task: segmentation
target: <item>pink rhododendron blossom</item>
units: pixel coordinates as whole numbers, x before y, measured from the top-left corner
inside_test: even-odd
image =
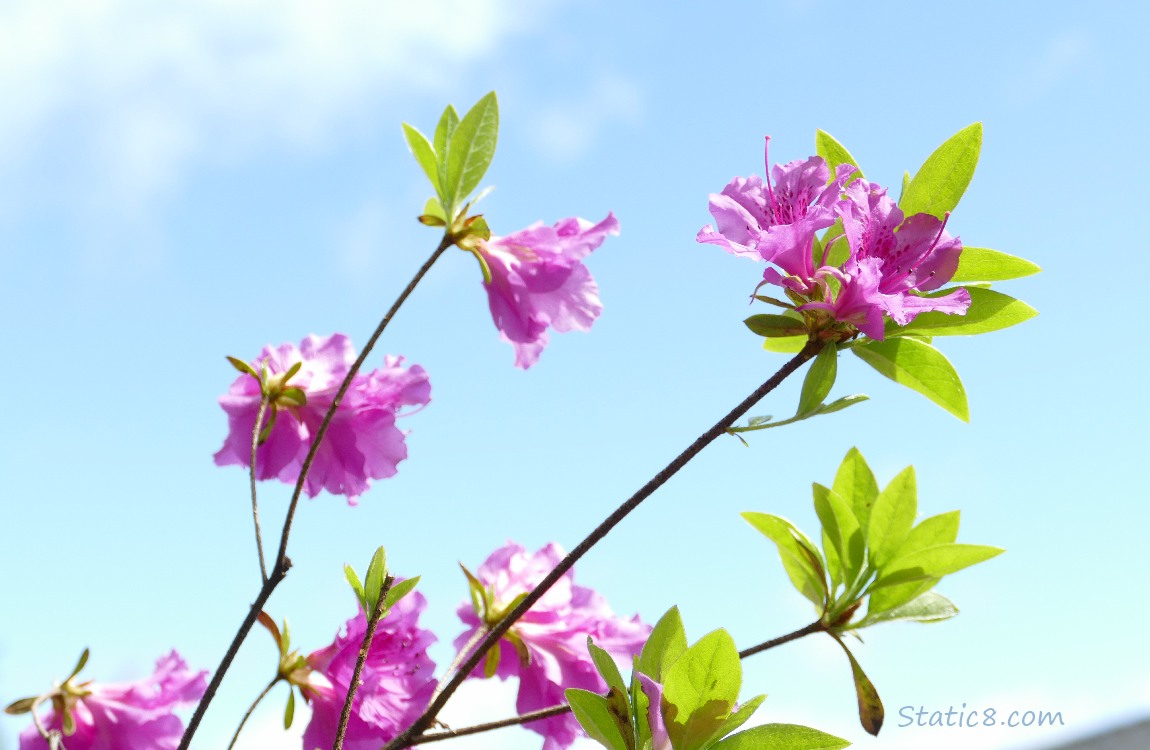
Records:
[[[945,222],[927,213],[906,217],[882,187],[858,178],[847,184],[855,169],[849,165],[838,165],[833,181],[824,160],[817,156],[774,167],[775,188],[756,177],[734,179],[720,195],[711,195],[710,208],[718,229],[705,226],[697,235],[698,242],[717,244],[733,254],[753,257],[774,264],[763,272],[763,282],[786,288],[797,310],[824,310],[836,321],[849,324],[874,339],[882,340],[886,316],[899,325],[907,325],[921,312],[933,311],[964,315],[970,303],[969,293],[962,288],[940,297],[923,297],[919,293],[937,290],[953,277],[963,245],[945,231]],[[844,232],[825,249],[820,262],[814,255],[815,233],[832,225],[841,218]],[[840,266],[827,264],[833,245],[845,242],[850,254]]]
[[[350,502],[369,488],[370,480],[394,476],[398,463],[408,456],[403,431],[396,426],[397,411],[404,406],[421,407],[429,402],[430,388],[427,374],[420,366],[402,367],[402,357],[386,357],[384,367],[355,376],[326,432],[303,487],[310,498],[323,490],[348,496]],[[286,383],[302,390],[306,396],[306,405],[282,407],[266,440],[257,450],[257,479],[276,478],[291,485],[296,482],[311,443],[341,383],[355,360],[355,351],[346,335],[334,334],[328,337],[308,336],[298,347],[287,343],[276,348],[266,347],[253,364],[255,371],[265,368],[272,376],[288,372],[293,365],[301,363],[300,369]],[[250,466],[252,432],[261,400],[261,386],[251,375],[241,375],[218,401],[228,415],[229,432],[222,448],[214,456],[216,465]]]
[[[772,262],[794,274],[813,273],[810,249],[815,233],[834,224],[836,217],[834,210],[846,181],[855,170],[849,165],[839,165],[834,180],[830,182],[830,169],[821,157],[814,156],[804,160],[796,160],[784,165],[776,165],[772,171],[774,185],[753,174],[750,178],[736,177],[718,194],[710,194],[710,211],[716,222],[716,228],[706,225],[697,234],[697,242],[719,245],[730,253]],[[769,136],[763,158],[768,167]]]
[[[550,228],[540,223],[504,237],[494,237],[479,244],[476,250],[487,269],[484,282],[493,319],[503,338],[514,346],[516,355],[515,366],[525,369],[534,364],[549,341],[549,327],[561,333],[573,330],[588,331],[602,309],[597,285],[582,262],[583,258],[600,246],[608,234],[618,234],[619,224],[610,212],[605,219],[594,225],[580,218],[567,218]]]
[[[496,673],[502,680],[515,675],[520,678],[517,707],[520,714],[565,703],[564,689],[575,687],[604,693],[606,686],[594,666],[587,647],[588,636],[625,666],[640,652],[650,632],[650,627],[640,622],[637,615],[629,619],[617,618],[603,597],[591,589],[573,584],[573,571],[569,571],[552,586],[499,643],[499,661]],[[518,545],[511,543],[496,551],[479,567],[474,576],[488,591],[493,604],[486,616],[488,626],[498,620],[517,596],[529,591],[557,565],[565,553],[553,543],[533,555]],[[576,719],[570,713],[524,725],[545,737],[543,750],[563,750],[583,733]],[[459,616],[470,629],[455,640],[457,650],[465,647],[484,623],[484,613],[477,613],[469,602],[458,609]],[[482,664],[471,676],[483,677]]]
[[[425,651],[437,639],[432,633],[419,627],[418,618],[427,605],[421,593],[413,592],[399,600],[377,627],[361,676],[361,683],[354,700],[344,742],[344,750],[378,750],[413,722],[429,703],[436,684],[433,662]],[[303,737],[303,749],[331,748],[367,625],[363,610],[347,622],[332,644],[309,655],[306,660],[312,671],[302,692],[310,702],[313,714]]]
[[[74,718],[75,732],[64,736],[64,746],[70,750],[176,750],[184,730],[183,721],[172,712],[177,706],[195,704],[204,693],[207,683],[207,671],[191,672],[176,650],[156,661],[155,672],[145,680],[127,684],[74,683],[75,677],[62,686],[59,698]],[[46,750],[49,746],[34,725],[21,732],[18,750]],[[40,721],[47,730],[62,730],[61,716],[54,710]]]

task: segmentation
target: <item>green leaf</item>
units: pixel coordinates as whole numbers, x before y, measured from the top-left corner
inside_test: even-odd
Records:
[[[668,734],[676,750],[694,750],[705,747],[723,725],[733,709],[741,686],[742,674],[737,648],[729,634],[721,629],[709,633],[688,649],[686,653],[670,667],[666,675],[663,697],[667,705],[664,714]]]
[[[417,162],[423,170],[433,186],[438,193],[441,184],[439,176],[437,157],[434,149],[426,137],[420,131],[406,123],[402,123],[405,139]]]
[[[888,320],[886,328],[886,336],[961,336],[982,334],[1011,327],[1037,316],[1038,312],[1026,303],[1004,294],[988,289],[976,287],[966,287],[971,299],[970,306],[964,315],[951,315],[937,311],[922,312],[906,326],[899,326]],[[954,288],[946,288],[938,294],[950,293]]]
[[[611,750],[628,750],[623,736],[608,706],[607,699],[600,695],[586,690],[571,688],[565,691],[565,697],[579,723],[592,739]]]
[[[941,621],[956,616],[959,612],[952,602],[937,593],[928,591],[900,606],[883,612],[869,613],[859,626],[866,626],[890,621],[907,620],[927,623]]]
[[[29,697],[16,700],[6,706],[4,712],[10,715],[20,715],[31,712],[40,698],[36,697]]]
[[[587,638],[588,650],[594,664],[609,688],[615,688],[622,693],[627,693],[627,687],[615,662],[608,652],[594,644],[590,634]]]
[[[669,667],[687,651],[687,640],[681,617],[677,606],[673,606],[661,617],[652,630],[638,658],[635,669],[651,678],[656,682],[662,683]]]
[[[978,161],[982,142],[982,123],[975,123],[961,130],[946,141],[930,155],[906,188],[899,202],[899,206],[907,217],[920,213],[928,213],[940,219],[957,206],[972,178]]]
[[[964,422],[969,422],[969,409],[965,392],[957,372],[943,354],[929,344],[913,338],[899,338],[883,341],[868,340],[851,349],[859,358],[890,379],[920,393]]]
[[[632,674],[630,686],[631,711],[632,725],[637,748],[649,749],[652,738],[649,715],[651,709],[650,699],[643,688],[643,682],[639,677],[638,657],[633,657],[634,667]],[[656,706],[654,710],[659,711],[660,707]]]
[[[364,581],[364,590],[366,605],[365,616],[370,618],[378,602],[382,586],[387,573],[386,566],[386,555],[384,547],[380,546],[373,555],[368,567]]]
[[[464,573],[469,583],[469,591],[474,610],[479,617],[486,621],[491,613],[492,602],[488,589],[461,563],[459,563],[460,567]]]
[[[489,92],[476,103],[457,126],[451,136],[447,159],[446,193],[451,196],[452,205],[462,201],[476,188],[489,167],[495,152],[498,130],[498,106],[495,92]]]
[[[923,520],[911,530],[896,554],[901,556],[920,549],[941,544],[950,544],[956,541],[960,520],[960,511],[956,510],[929,517]]]
[[[867,531],[867,542],[871,566],[881,572],[898,552],[914,524],[914,520],[917,513],[917,497],[916,478],[913,466],[909,466],[897,475],[879,495],[872,510]]]
[[[285,709],[284,718],[284,729],[286,730],[291,728],[294,718],[295,704],[294,691],[289,684],[289,693]]]
[[[816,131],[816,154],[825,160],[830,168],[831,178],[833,181],[837,166],[843,163],[853,165],[857,170],[852,177],[862,178],[863,174],[857,163],[848,150],[829,134],[820,129]]]
[[[711,750],[840,750],[849,746],[850,742],[815,729],[799,725],[774,723],[757,726],[730,736],[711,746]]]
[[[363,586],[357,574],[351,565],[345,563],[344,567],[345,577],[356,595],[358,600],[363,608],[367,611],[366,600]]]
[[[983,545],[958,544],[950,543],[937,545],[920,549],[898,557],[890,563],[871,587],[875,589],[890,585],[928,578],[940,578],[994,557],[1005,551],[1001,548]]]
[[[829,394],[834,384],[837,373],[837,347],[831,344],[823,347],[813,361],[804,380],[796,416],[808,414],[815,410]]]
[[[751,698],[744,702],[733,712],[730,715],[716,733],[715,736],[719,737],[723,737],[730,734],[739,728],[750,718],[766,699],[767,695],[759,695]]]
[[[421,576],[416,576],[393,584],[386,595],[385,602],[385,611],[390,609],[396,603],[409,593],[416,588],[420,580]]]
[[[69,676],[65,681],[66,682],[70,680],[80,673],[89,660],[90,652],[88,648],[85,648],[79,658],[74,668]]]
[[[488,650],[484,658],[484,677],[489,679],[495,675],[497,671],[500,662],[502,650],[500,647],[494,647]]]
[[[789,337],[801,334],[805,344],[807,331],[804,322],[788,316],[772,314],[755,314],[744,320],[745,325],[756,335],[773,338]]]
[[[440,180],[440,187],[438,192],[443,201],[446,209],[453,202],[454,196],[446,194],[447,180],[447,165],[448,153],[452,136],[459,123],[459,118],[453,106],[449,104],[445,109],[437,125],[434,135],[434,149],[437,159],[437,170]]]
[[[806,539],[791,522],[781,517],[763,513],[745,512],[741,516],[757,530],[776,544],[785,570],[793,585],[821,611],[825,606],[829,594],[823,568],[817,565],[817,558],[812,560],[811,550],[806,549],[802,539]]]
[[[814,506],[824,531],[832,546],[841,569],[841,580],[850,584],[862,569],[865,557],[865,547],[863,535],[856,518],[849,504],[840,496],[825,486],[813,483]]]
[[[899,202],[901,204],[903,198],[906,194],[911,181],[911,177],[909,171],[905,171],[901,182],[901,186]]]
[[[857,447],[852,447],[845,456],[838,469],[831,489],[850,504],[861,529],[868,529],[870,514],[879,493],[877,482],[865,459]]]
[[[951,283],[974,281],[1001,281],[1025,277],[1039,272],[1042,268],[1028,260],[992,249],[973,247],[963,247],[956,272],[951,279]]]
[[[941,579],[937,578],[926,578],[905,583],[886,586],[870,592],[867,601],[867,617],[856,623],[851,627],[861,627],[870,622],[880,614],[897,608],[923,595],[935,587]]]
[[[820,415],[830,414],[844,409],[859,403],[869,400],[869,396],[862,394],[852,394],[838,399],[817,409],[814,413]]]
[[[233,367],[241,373],[249,375],[259,381],[261,376],[246,362],[235,357],[227,356],[227,360],[231,363]]]
[[[808,338],[805,334],[801,336],[791,336],[780,338],[765,338],[763,345],[763,349],[776,353],[792,354],[799,353],[807,343]]]
[[[875,687],[845,644],[836,638],[836,640],[846,653],[850,662],[857,696],[860,721],[864,729],[872,735],[877,736],[884,721],[885,711],[880,697]]]

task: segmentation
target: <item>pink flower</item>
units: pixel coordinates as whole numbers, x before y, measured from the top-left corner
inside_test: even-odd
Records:
[[[427,605],[424,597],[416,591],[400,599],[378,625],[367,658],[345,736],[344,750],[377,750],[415,720],[430,701],[435,685],[434,664],[425,651],[436,639],[432,633],[418,626],[418,618]],[[313,671],[302,691],[311,703],[313,715],[303,737],[304,749],[331,747],[368,622],[361,610],[357,616],[349,620],[332,644],[309,655],[306,660]]]
[[[75,723],[75,732],[64,737],[64,745],[70,750],[173,750],[177,748],[184,729],[182,721],[173,712],[176,706],[197,703],[206,689],[207,671],[192,673],[175,650],[157,661],[154,673],[148,679],[128,684],[102,684],[91,682],[74,683],[74,676],[57,690],[52,703],[57,707],[42,722],[47,730],[61,730],[62,722],[58,710],[62,704],[71,714]],[[33,725],[20,734],[19,750],[46,750],[49,746]]]
[[[357,374],[334,416],[305,481],[304,489],[311,498],[324,489],[331,493],[347,495],[350,503],[369,488],[371,480],[394,476],[398,462],[407,457],[404,433],[394,424],[400,406],[422,406],[429,402],[430,386],[426,372],[418,364],[404,369],[401,357],[386,357],[384,367],[365,374]],[[340,333],[324,338],[312,335],[304,339],[298,348],[288,343],[274,349],[267,346],[253,364],[257,373],[263,366],[272,376],[285,373],[298,362],[302,367],[285,384],[303,390],[307,404],[282,407],[265,442],[257,450],[257,479],[276,478],[290,484],[296,483],[311,442],[356,356],[348,337]],[[250,466],[251,437],[261,398],[260,384],[251,375],[241,375],[218,401],[228,415],[229,432],[222,448],[214,455],[215,464]]]
[[[520,714],[565,703],[564,689],[575,687],[604,693],[606,686],[594,666],[587,648],[587,636],[625,665],[640,652],[650,632],[650,627],[640,622],[637,615],[629,620],[616,617],[603,597],[591,589],[573,584],[573,571],[568,571],[512,628],[499,644],[499,661],[496,673],[502,680],[514,675],[520,678],[517,707]],[[477,613],[471,604],[461,605],[457,613],[470,628],[453,642],[457,650],[465,647],[483,624],[495,624],[517,596],[529,591],[555,567],[565,553],[553,543],[533,555],[512,542],[495,552],[476,570],[475,578],[487,588],[492,604],[486,613]],[[563,750],[583,733],[576,719],[570,713],[524,725],[545,737],[543,750]],[[470,676],[483,677],[482,665]]]
[[[525,369],[534,364],[549,341],[548,327],[560,332],[575,330],[588,331],[602,309],[597,285],[582,262],[583,258],[602,244],[608,234],[618,234],[619,224],[611,213],[595,226],[580,218],[563,219],[552,228],[537,224],[504,237],[495,237],[480,243],[476,251],[486,268],[484,282],[493,319],[503,338],[515,347],[516,366]]]

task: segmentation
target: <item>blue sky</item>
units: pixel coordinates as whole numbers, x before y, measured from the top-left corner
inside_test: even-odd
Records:
[[[781,364],[741,325],[759,268],[694,241],[712,193],[736,175],[762,174],[762,136],[772,135],[772,161],[807,157],[820,127],[849,147],[871,179],[894,185],[955,130],[982,120],[986,139],[977,175],[947,228],[967,242],[1032,258],[1045,272],[998,287],[1038,307],[1042,316],[1014,330],[939,344],[964,377],[973,417],[967,425],[844,356],[834,396],[864,391],[873,400],[840,414],[712,446],[577,566],[577,581],[603,591],[616,610],[652,621],[677,602],[693,638],[722,625],[745,646],[805,625],[810,607],[787,583],[772,548],[737,516],[744,509],[779,513],[811,530],[810,482],[829,482],[845,451],[857,444],[884,483],[908,463],[917,466],[922,514],[962,509],[961,541],[1007,547],[1009,553],[942,583],[963,614],[941,625],[890,624],[871,630],[856,654],[885,698],[889,724],[876,741],[858,729],[847,664],[830,639],[807,639],[747,661],[746,694],[770,693],[760,719],[810,724],[873,748],[1035,748],[1150,711],[1144,643],[1136,625],[1150,618],[1139,570],[1150,513],[1140,467],[1147,447],[1144,352],[1138,338],[1137,234],[1148,215],[1137,186],[1145,173],[1144,8],[1119,2],[1022,4],[838,4],[816,0],[651,7],[607,2],[350,2],[323,8],[307,2],[155,3],[9,2],[0,10],[0,292],[11,353],[2,374],[9,431],[0,439],[5,523],[0,524],[0,701],[33,694],[65,675],[84,646],[91,647],[90,678],[135,680],[173,646],[195,667],[213,669],[259,585],[244,472],[211,464],[227,425],[215,401],[234,377],[223,356],[254,357],[262,346],[340,330],[360,344],[438,238],[414,220],[429,192],[400,135],[401,120],[429,130],[447,101],[464,108],[492,88],[499,93],[503,126],[484,210],[497,235],[575,214],[596,220],[614,210],[623,228],[588,260],[606,308],[590,335],[557,335],[537,366],[521,373],[492,326],[475,261],[454,250],[430,273],[373,354],[399,353],[429,370],[434,402],[407,422],[411,458],[353,508],[325,494],[300,509],[290,551],[295,566],[269,606],[307,651],[325,645],[355,607],[340,570],[385,544],[396,572],[422,576],[438,664],[448,664],[466,587],[456,561],[475,566],[506,540],[574,546],[594,524]],[[899,708],[984,707],[1062,711],[1065,727],[1029,731],[898,728]],[[257,632],[243,650],[195,745],[221,748],[245,705],[275,667],[271,642]],[[513,686],[474,684],[445,716],[453,726],[511,714]],[[299,747],[277,730],[282,693],[257,717],[246,747]],[[459,748],[537,748],[537,735],[508,729],[456,744]],[[286,506],[288,487],[261,487],[265,523],[274,529]],[[798,378],[753,412],[786,416],[797,402]],[[23,719],[1,717],[0,748],[14,748]]]

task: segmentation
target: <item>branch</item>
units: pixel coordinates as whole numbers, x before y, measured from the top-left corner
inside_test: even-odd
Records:
[[[332,750],[342,750],[345,734],[356,693],[360,684],[360,677],[370,649],[377,627],[386,607],[386,599],[394,580],[391,575],[386,575],[378,593],[378,599],[375,607],[368,620],[366,630],[351,678],[347,695],[342,710]]]
[[[791,374],[820,351],[824,343],[813,339],[797,354],[739,404],[697,439],[603,521],[578,545],[515,607],[498,622],[423,713],[411,726],[386,745],[384,750],[398,750],[413,744],[413,739],[427,729],[462,682],[475,668],[483,657],[521,617],[588,551],[603,538],[634,509],[666,482],[709,444],[722,434],[766,395],[775,389]]]

